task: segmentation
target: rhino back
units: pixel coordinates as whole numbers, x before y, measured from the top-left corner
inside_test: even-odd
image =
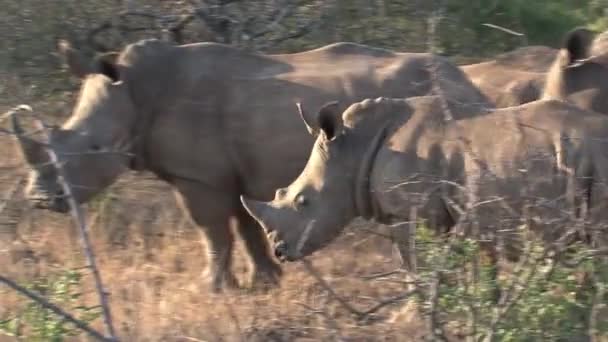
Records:
[[[323,53],[315,63],[308,60],[303,63],[299,55],[291,64],[293,71],[270,76],[264,74],[253,77],[239,77],[228,80],[225,85],[226,100],[223,104],[223,131],[227,146],[231,148],[234,164],[242,178],[245,194],[259,198],[269,198],[277,187],[286,186],[303,168],[312,147],[313,139],[308,134],[296,111],[295,102],[301,102],[308,109],[320,108],[326,102],[337,100],[344,106],[356,101],[380,96],[395,97],[408,97],[433,93],[431,77],[428,71],[429,60],[437,57],[426,54],[394,54],[377,56],[366,51],[358,55],[351,52],[347,57],[329,58],[332,54]],[[449,84],[444,87],[447,95],[463,103],[487,104],[487,101],[454,65],[441,59],[436,61]]]
[[[549,69],[557,53],[556,49],[544,46],[531,46],[519,48],[497,56],[492,60],[460,67],[478,88],[498,107],[506,107],[530,102],[539,98],[543,88],[545,74]]]
[[[247,52],[228,46],[212,43],[201,43],[175,47],[161,45],[154,54],[153,42],[134,48],[123,60],[131,65],[130,72],[135,102],[146,122],[146,154],[152,170],[167,176],[184,178],[263,199],[270,197],[274,189],[288,184],[304,166],[313,143],[297,113],[295,103],[302,102],[306,108],[314,109],[329,101],[337,100],[346,105],[365,98],[382,96],[401,97],[424,95],[433,91],[429,68],[434,62],[449,81],[444,83],[449,96],[462,103],[485,103],[485,99],[456,66],[441,58],[427,54],[396,53],[355,44],[343,43],[301,53],[286,55],[265,55]]]
[[[569,184],[581,191],[586,185],[579,180],[594,173],[586,165],[606,159],[605,149],[591,148],[592,141],[608,135],[608,121],[596,114],[585,112],[563,103],[555,101],[538,101],[523,106],[504,109],[482,116],[445,123],[440,122],[440,113],[417,113],[393,134],[378,155],[372,176],[372,187],[385,216],[406,218],[411,206],[419,206],[421,217],[430,218],[436,216],[445,220],[434,225],[445,226],[454,221],[455,210],[450,211],[443,199],[448,197],[462,209],[471,204],[486,203],[476,208],[481,225],[490,229],[499,229],[498,225],[514,220],[513,212],[521,216],[521,208],[526,198],[540,199],[552,202],[550,207],[536,206],[537,213],[543,217],[561,217],[565,209],[572,209],[575,204],[584,200],[579,192],[569,192]],[[504,222],[500,217],[511,220]]]

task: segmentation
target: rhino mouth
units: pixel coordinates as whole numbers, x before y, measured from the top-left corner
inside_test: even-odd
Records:
[[[276,230],[270,231],[267,230],[266,236],[272,247],[274,252],[274,256],[282,263],[288,261],[292,261],[288,256],[288,251],[286,242],[280,238],[278,233]]]
[[[311,233],[315,226],[316,220],[310,220],[307,224],[297,240],[297,243],[293,246],[288,245],[286,241],[281,238],[276,229],[267,233],[267,236],[269,240],[274,247],[274,256],[281,262],[290,262],[299,260],[311,253],[312,251],[307,252],[305,247],[307,243]]]

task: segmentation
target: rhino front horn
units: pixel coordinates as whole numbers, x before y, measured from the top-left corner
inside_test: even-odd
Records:
[[[48,161],[48,156],[45,147],[39,142],[26,136],[24,131],[19,122],[18,117],[17,119],[18,114],[14,113],[11,117],[12,128],[19,144],[20,149],[25,160],[29,164],[33,166],[44,163]]]
[[[251,216],[258,221],[261,222],[263,221],[265,214],[268,209],[268,205],[264,202],[248,199],[243,196],[240,196],[240,199],[244,207]]]

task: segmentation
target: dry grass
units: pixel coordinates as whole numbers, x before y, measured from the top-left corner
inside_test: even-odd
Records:
[[[88,206],[87,211],[92,224],[91,233],[103,278],[111,295],[111,305],[119,336],[125,341],[297,341],[318,340],[405,341],[420,340],[422,328],[416,317],[407,324],[401,320],[391,323],[390,317],[403,305],[387,306],[366,322],[360,322],[329,297],[299,263],[285,265],[285,275],[280,288],[264,293],[246,289],[215,295],[202,286],[201,277],[206,262],[205,251],[199,230],[191,225],[177,208],[170,188],[150,175],[124,175],[119,183]],[[23,283],[58,269],[85,265],[80,250],[77,233],[68,216],[30,209],[19,191],[0,214],[0,273]],[[402,284],[381,283],[364,280],[362,276],[389,270],[395,267],[390,244],[386,239],[352,228],[341,239],[311,259],[335,290],[361,309],[374,305],[376,300],[401,293],[405,289]],[[25,174],[11,140],[0,136],[0,194],[3,198]],[[23,305],[23,300],[5,288],[0,288],[0,318]],[[243,278],[248,269],[240,241],[234,266],[238,276]],[[28,101],[36,109],[69,107],[65,98],[53,103],[37,103],[24,97],[12,103]],[[88,276],[85,300],[92,304],[96,299]],[[101,319],[95,323],[101,329]]]

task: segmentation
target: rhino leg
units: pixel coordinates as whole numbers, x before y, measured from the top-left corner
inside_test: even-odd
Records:
[[[252,269],[250,282],[253,287],[258,287],[263,289],[276,286],[278,285],[282,274],[282,269],[274,260],[272,256],[268,241],[263,230],[252,217],[242,210],[238,217],[238,226],[239,232],[243,239],[247,250],[252,260]]]
[[[238,288],[238,283],[231,270],[232,255],[234,243],[234,237],[230,228],[230,222],[235,213],[234,202],[226,193],[216,192],[189,182],[175,184],[178,190],[178,202],[189,212],[192,219],[202,229],[206,239],[208,258],[208,265],[205,274],[205,280],[211,291],[217,293],[226,287],[231,288]]]

